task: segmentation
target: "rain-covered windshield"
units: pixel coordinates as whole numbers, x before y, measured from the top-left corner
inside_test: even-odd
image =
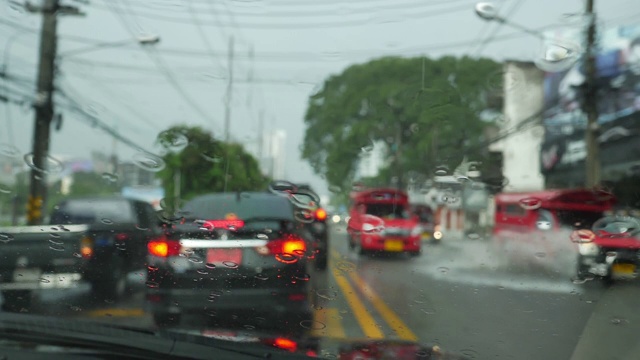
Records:
[[[640,111],[640,0],[0,0],[0,339],[0,359],[69,354],[119,358],[280,358],[284,352],[325,359],[441,359],[639,359],[640,311]]]

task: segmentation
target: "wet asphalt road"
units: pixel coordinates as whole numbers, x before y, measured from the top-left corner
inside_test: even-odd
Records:
[[[330,265],[326,272],[312,275],[314,291],[311,297],[315,321],[303,324],[306,332],[330,339],[403,339],[438,345],[447,350],[464,354],[473,359],[640,359],[640,346],[637,341],[640,328],[639,281],[620,283],[608,288],[595,281],[584,284],[572,284],[570,266],[554,264],[554,257],[542,256],[537,252],[514,261],[504,260],[511,256],[494,248],[490,241],[482,239],[446,239],[440,244],[426,245],[423,255],[417,258],[401,256],[358,256],[347,249],[345,231],[337,226],[332,233]],[[130,273],[131,296],[116,303],[92,300],[86,286],[75,289],[50,291],[39,294],[31,312],[46,315],[85,318],[125,325],[153,327],[150,315],[145,313],[143,305],[144,274]],[[231,319],[229,325],[247,326],[246,321],[235,325]],[[187,323],[197,320],[186,318]]]

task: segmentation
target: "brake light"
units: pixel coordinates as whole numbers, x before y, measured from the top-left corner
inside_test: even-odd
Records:
[[[225,229],[234,230],[243,227],[245,224],[243,220],[237,219],[229,219],[225,220],[208,220],[203,223],[202,227],[206,228],[210,230],[217,228],[221,228]]]
[[[306,251],[306,244],[302,239],[292,237],[287,239],[281,239],[273,240],[267,243],[267,247],[270,254],[278,255],[281,254],[287,254],[299,256],[303,256]]]
[[[154,240],[149,242],[147,246],[149,254],[160,257],[178,256],[180,252],[181,247],[179,241],[161,240]]]
[[[325,210],[321,208],[320,208],[316,210],[315,215],[316,219],[320,221],[322,221],[326,220],[327,216],[327,214]]]
[[[279,348],[293,352],[297,350],[297,343],[294,341],[290,339],[284,338],[276,338],[273,343],[274,346]]]

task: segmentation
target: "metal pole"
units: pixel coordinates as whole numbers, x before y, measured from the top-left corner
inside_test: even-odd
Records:
[[[225,141],[228,142],[230,141],[230,129],[231,107],[232,92],[233,78],[233,69],[234,47],[234,37],[232,36],[229,41],[228,66],[229,77],[228,81],[226,94],[225,101],[225,129],[224,127],[225,135]]]
[[[596,35],[596,26],[594,9],[594,0],[587,0],[586,9],[586,13],[589,18],[589,24],[587,32],[585,67],[586,78],[585,85],[585,90],[583,102],[583,110],[587,117],[587,124],[585,134],[586,157],[585,162],[586,178],[585,185],[590,188],[600,184],[601,178],[600,160],[598,138],[599,133],[597,101],[596,70],[595,48],[594,44]]]
[[[47,188],[47,162],[50,139],[50,126],[54,112],[52,100],[56,49],[56,33],[58,0],[46,0],[42,9],[42,23],[40,47],[40,57],[38,71],[37,94],[37,101],[35,105],[35,121],[33,137],[33,162],[30,174],[30,192],[27,207],[27,219],[29,225],[37,225],[42,223],[43,217],[42,207],[46,204]]]

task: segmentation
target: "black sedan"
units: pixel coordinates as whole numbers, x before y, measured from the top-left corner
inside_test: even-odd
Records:
[[[262,317],[286,318],[297,323],[312,318],[308,301],[310,276],[308,270],[313,253],[310,246],[312,238],[307,229],[294,217],[294,208],[290,201],[283,197],[267,193],[218,193],[199,196],[186,203],[182,210],[186,220],[167,231],[166,239],[150,242],[148,246],[148,271],[146,293],[146,303],[158,326],[178,325],[182,314],[195,313],[214,317],[222,313],[229,314],[237,311],[244,314],[250,312]]]

